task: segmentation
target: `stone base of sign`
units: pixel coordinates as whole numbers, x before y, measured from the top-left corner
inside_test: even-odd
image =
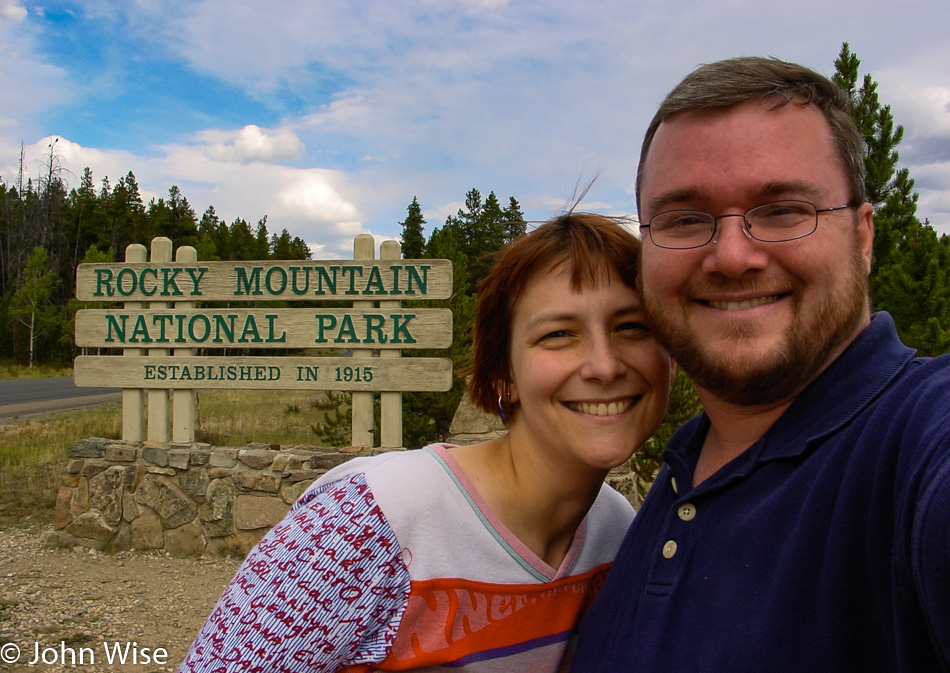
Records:
[[[160,549],[173,556],[245,555],[273,525],[281,520],[293,502],[320,474],[356,456],[371,455],[379,451],[356,447],[329,449],[307,446],[285,447],[257,443],[242,447],[215,447],[205,444],[170,444],[138,443],[92,437],[74,444],[56,503],[54,530],[46,541],[49,546],[86,547],[104,551]]]
[[[253,444],[241,447],[214,447],[207,444],[142,443],[93,437],[74,443],[56,503],[54,529],[46,541],[49,546],[93,548],[102,551],[161,550],[175,557],[245,555],[286,513],[290,506],[318,476],[349,459],[388,451],[363,447],[329,448]],[[465,398],[451,426],[453,444],[469,444],[502,435],[506,430],[498,418],[476,410]],[[638,506],[634,477],[625,465],[612,471],[607,481]]]

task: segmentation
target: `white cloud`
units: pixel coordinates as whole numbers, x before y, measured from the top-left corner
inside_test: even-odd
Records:
[[[201,146],[178,145],[166,148],[166,155],[157,162],[156,172],[165,178],[168,185],[176,181],[194,206],[201,204],[215,204],[217,214],[228,222],[239,216],[253,223],[265,215],[270,233],[278,233],[284,228],[307,242],[314,254],[324,258],[346,258],[352,255],[353,237],[360,233],[370,233],[365,225],[365,215],[356,204],[365,202],[360,197],[361,190],[346,173],[326,169],[293,167],[262,162],[244,163],[215,161],[209,158]],[[217,204],[227,204],[224,209]]]
[[[27,9],[14,0],[0,0],[0,24],[5,23],[18,23],[22,21],[27,17],[28,13]]]
[[[467,8],[474,11],[490,10],[508,6],[508,0],[461,0],[462,4]]]
[[[267,133],[252,123],[235,132],[209,131],[199,134],[199,138],[208,142],[207,155],[216,161],[246,163],[254,161],[272,162],[277,161],[292,161],[301,157],[305,150],[303,143],[292,131],[285,129]]]
[[[242,163],[217,161],[208,157],[204,147],[189,145],[175,145],[163,148],[165,156],[150,161],[151,184],[161,180],[167,185],[179,184],[189,200],[197,209],[213,203],[220,218],[230,221],[239,216],[253,223],[267,215],[269,232],[277,233],[284,228],[315,246],[322,245],[331,252],[346,246],[345,236],[355,227],[362,233],[362,215],[346,192],[351,191],[345,175],[335,171],[319,169],[304,169],[262,162]]]
[[[920,195],[917,210],[917,215],[923,222],[926,218],[938,233],[950,235],[950,191],[947,187],[950,183],[950,162],[946,162],[911,167],[910,172],[915,181],[915,186]]]
[[[336,93],[332,102],[320,106],[316,112],[305,116],[299,122],[302,126],[318,128],[323,131],[341,130],[355,126],[363,126],[374,121],[371,112],[372,107],[368,99],[368,92],[363,90],[347,90]]]
[[[888,93],[888,98],[894,101],[892,111],[896,123],[905,127],[904,143],[899,147],[902,157],[914,163],[930,163],[936,161],[950,161],[950,88],[944,84],[930,84],[921,86],[904,85]]]
[[[339,230],[349,233],[358,217],[358,212],[355,206],[343,198],[331,182],[330,171],[315,169],[294,170],[292,175],[285,176],[292,179],[289,184],[277,193],[276,198],[283,208],[301,217],[324,222],[334,222]]]
[[[922,134],[950,135],[950,86],[942,85],[931,85],[922,88],[918,91],[898,92],[902,99],[917,102],[916,109],[920,113],[908,121],[917,127]]]

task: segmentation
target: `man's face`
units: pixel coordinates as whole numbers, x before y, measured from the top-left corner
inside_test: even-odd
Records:
[[[837,356],[868,323],[867,286],[873,230],[871,205],[819,214],[818,231],[804,238],[783,242],[760,242],[745,235],[740,217],[720,219],[715,239],[704,247],[682,250],[659,249],[644,235],[641,269],[643,301],[659,339],[699,386],[727,402],[744,405],[770,404],[791,399]],[[700,210],[718,216],[743,213],[763,203],[783,199],[810,201],[819,209],[839,206],[849,201],[848,185],[827,121],[815,107],[788,104],[774,110],[772,101],[744,103],[727,109],[679,113],[660,126],[650,148],[641,179],[641,221],[647,222],[657,213],[675,209]]]

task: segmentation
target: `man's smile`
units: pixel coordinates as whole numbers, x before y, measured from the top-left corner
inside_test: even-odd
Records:
[[[713,308],[728,311],[735,311],[753,308],[773,303],[778,301],[781,295],[776,294],[765,296],[742,300],[701,300],[707,305]]]

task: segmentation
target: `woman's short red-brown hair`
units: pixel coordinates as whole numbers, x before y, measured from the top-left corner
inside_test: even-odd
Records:
[[[556,267],[570,267],[570,286],[577,292],[585,286],[595,286],[606,278],[612,270],[628,287],[636,288],[637,267],[640,241],[615,219],[589,213],[570,213],[550,220],[502,248],[489,274],[480,282],[477,292],[478,301],[474,329],[473,363],[467,372],[471,374],[468,390],[472,403],[488,413],[499,413],[499,399],[501,395],[505,415],[510,418],[511,410],[507,403],[507,392],[510,379],[510,344],[513,309],[528,283],[538,273]]]

